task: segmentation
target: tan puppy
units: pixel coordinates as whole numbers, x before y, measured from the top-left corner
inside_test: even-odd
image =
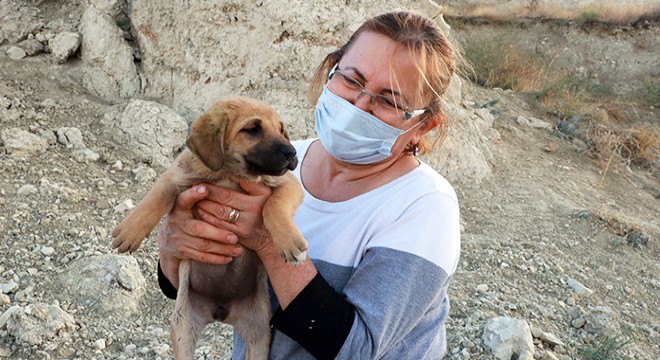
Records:
[[[172,165],[156,182],[153,187],[132,212],[114,229],[112,246],[122,253],[136,251],[143,240],[172,208],[180,192],[198,182],[207,182],[242,191],[233,179],[239,178],[254,182],[262,182],[273,188],[272,195],[263,207],[264,223],[285,260],[297,264],[306,258],[307,243],[293,222],[293,216],[303,197],[301,185],[289,171],[297,166],[296,152],[290,142],[281,119],[271,107],[264,103],[245,97],[233,97],[214,104],[208,111],[193,122],[186,148],[176,159]],[[193,359],[196,341],[204,326],[214,321],[220,321],[233,325],[247,343],[247,359],[267,359],[270,345],[270,321],[271,313],[265,271],[256,253],[246,248],[242,255],[226,266],[216,266],[190,261],[181,261],[179,271],[179,285],[175,309],[171,319],[173,347],[176,359]]]

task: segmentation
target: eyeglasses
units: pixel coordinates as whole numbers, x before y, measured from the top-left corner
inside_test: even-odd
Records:
[[[392,97],[379,94],[374,94],[367,91],[363,84],[352,76],[338,69],[338,64],[335,65],[328,74],[329,83],[333,78],[337,79],[333,84],[333,92],[338,95],[345,98],[342,94],[349,94],[352,92],[358,92],[354,99],[357,99],[364,94],[368,95],[371,99],[372,110],[377,117],[385,119],[398,119],[409,120],[424,113],[427,109],[412,110],[404,104],[403,99],[396,99],[398,96]]]

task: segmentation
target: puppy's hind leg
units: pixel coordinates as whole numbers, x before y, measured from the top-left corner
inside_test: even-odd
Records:
[[[173,346],[174,355],[176,360],[193,360],[195,350],[197,341],[204,327],[208,322],[194,307],[193,300],[190,291],[190,261],[182,260],[179,266],[179,286],[174,311],[171,317],[171,338]]]
[[[269,322],[272,314],[270,306],[270,302],[266,280],[265,269],[260,269],[259,279],[252,297],[241,299],[239,305],[231,309],[237,312],[231,315],[240,315],[235,318],[234,326],[243,339],[246,345],[246,360],[268,360],[270,350],[271,334],[271,330]]]

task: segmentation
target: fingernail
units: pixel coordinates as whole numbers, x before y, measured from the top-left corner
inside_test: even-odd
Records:
[[[229,243],[234,244],[238,242],[238,237],[234,234],[231,234],[227,235],[226,239]]]
[[[206,192],[206,187],[204,185],[200,185],[199,187],[198,185],[197,192],[201,194]]]

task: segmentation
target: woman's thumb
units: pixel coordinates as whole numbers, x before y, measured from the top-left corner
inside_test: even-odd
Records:
[[[192,209],[195,205],[199,201],[206,198],[209,193],[207,186],[204,184],[197,184],[184,191],[179,195],[177,199],[178,207],[188,209]]]

